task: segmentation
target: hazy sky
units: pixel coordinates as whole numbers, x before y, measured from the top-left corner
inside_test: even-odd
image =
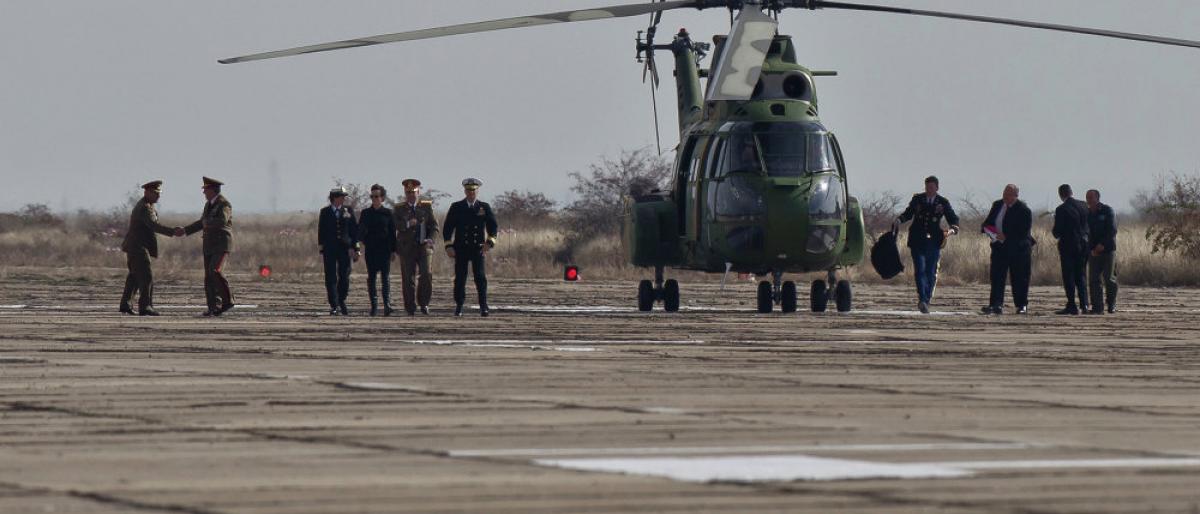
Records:
[[[362,183],[381,182],[398,191],[401,179],[415,175],[434,188],[458,193],[465,175],[484,180],[483,198],[507,189],[529,189],[569,200],[569,171],[582,171],[599,157],[654,144],[650,100],[633,57],[634,32],[645,27],[646,18],[596,21],[397,44],[229,66],[217,65],[218,58],[325,41],[487,19],[604,5],[606,0],[341,0],[0,0],[0,178],[0,212],[34,201],[69,208],[114,206],[140,181],[166,179],[162,208],[167,211],[199,210],[201,174],[223,179],[236,210],[270,210],[274,194],[269,170],[275,162],[280,176],[277,203],[281,211],[319,207],[335,176]],[[973,190],[979,198],[996,198],[1005,182],[1017,182],[1033,206],[1049,205],[1059,182],[1100,188],[1118,209],[1159,173],[1200,171],[1200,50],[972,23],[884,14],[800,10],[784,12],[780,31],[795,36],[803,64],[840,71],[841,77],[817,79],[823,120],[838,136],[846,153],[852,191],[861,196],[877,190],[915,192],[926,174],[937,173],[949,197]],[[1200,39],[1200,1],[1031,0],[1025,1],[877,0],[883,3]],[[662,33],[686,27],[700,40],[729,27],[724,11],[667,12]],[[659,93],[666,147],[677,144],[672,88],[666,83]]]

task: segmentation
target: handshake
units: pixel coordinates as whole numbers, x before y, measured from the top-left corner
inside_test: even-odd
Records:
[[[182,227],[175,227],[173,230],[173,237],[183,237],[187,235],[185,229]]]

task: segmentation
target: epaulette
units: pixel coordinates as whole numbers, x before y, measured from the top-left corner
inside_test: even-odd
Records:
[[[420,206],[432,206],[432,200],[420,200],[418,204]]]

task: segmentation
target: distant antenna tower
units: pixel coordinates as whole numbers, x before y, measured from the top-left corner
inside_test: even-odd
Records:
[[[268,175],[270,196],[269,199],[271,209],[273,213],[278,213],[278,207],[279,195],[281,187],[281,183],[277,160],[272,160],[269,165]]]

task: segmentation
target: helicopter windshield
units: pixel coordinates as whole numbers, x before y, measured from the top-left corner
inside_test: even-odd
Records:
[[[838,170],[828,132],[816,124],[779,123],[775,124],[734,124],[730,131],[729,143],[725,148],[725,159],[719,175],[742,172],[761,174],[765,168],[768,177],[799,177],[809,174]]]

